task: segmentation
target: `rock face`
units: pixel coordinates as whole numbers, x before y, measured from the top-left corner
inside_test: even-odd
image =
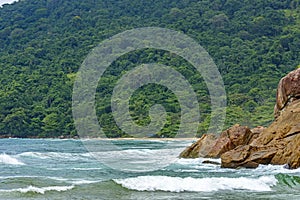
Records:
[[[191,158],[206,157],[211,150],[214,145],[215,145],[217,137],[215,135],[209,134],[204,134],[198,141],[194,143],[189,147],[186,148],[180,155],[180,157],[185,158]]]
[[[289,168],[294,169],[300,167],[300,100],[296,100],[286,107],[285,109],[269,127],[262,131],[260,135],[248,145],[240,146],[221,155],[222,165],[224,167],[236,168],[239,167],[256,167],[260,164],[277,164],[279,165],[288,164]]]
[[[284,109],[286,107],[295,100],[300,98],[300,68],[291,72],[286,76],[280,80],[279,84],[277,89],[276,102],[274,109],[275,118],[277,118]]]
[[[257,127],[251,130],[247,127],[236,125],[225,131],[217,138],[212,135],[204,135],[200,140],[189,147],[180,155],[183,157],[212,157],[214,158],[221,157],[221,166],[228,168],[237,168],[239,167],[254,168],[261,164],[270,164],[281,165],[286,164],[288,168],[293,169],[300,167],[300,69],[290,72],[286,77],[281,79],[278,86],[276,103],[274,111],[275,117],[275,121],[267,128],[261,127]]]
[[[211,150],[206,156],[207,157],[215,158],[219,158],[222,154],[230,150],[231,150],[240,145],[246,144],[250,141],[254,134],[251,131],[247,126],[241,126],[237,124],[230,128],[222,132],[219,138],[218,137],[214,146],[213,146]]]
[[[277,90],[276,103],[274,110],[275,120],[269,127],[263,130],[256,139],[249,143],[249,145],[240,146],[221,155],[222,165],[224,167],[236,168],[239,167],[256,167],[260,164],[279,164],[277,165],[287,164],[288,168],[294,169],[300,167],[300,92],[300,68],[291,72],[286,76],[280,80]]]
[[[248,144],[256,134],[252,132],[249,128],[245,126],[236,125],[222,132],[219,138],[212,134],[205,134],[196,142],[189,147],[186,148],[180,155],[180,157],[187,158],[207,157],[214,158],[218,158],[224,153],[228,151],[233,149],[239,145]]]

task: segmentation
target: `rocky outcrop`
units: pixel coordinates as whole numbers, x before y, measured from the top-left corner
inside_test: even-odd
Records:
[[[180,157],[187,158],[207,157],[214,158],[218,158],[224,153],[228,151],[233,149],[238,146],[248,144],[256,134],[250,130],[247,126],[241,126],[237,124],[230,128],[222,132],[218,138],[212,134],[205,134],[196,142],[189,147],[186,148],[180,155]]]
[[[185,149],[180,155],[180,157],[185,158],[191,158],[206,157],[209,153],[214,145],[215,145],[217,137],[215,135],[211,134],[204,134],[198,141],[194,143],[190,146]]]
[[[221,157],[221,166],[228,168],[237,168],[239,167],[254,168],[261,164],[270,164],[281,165],[286,164],[287,168],[294,169],[300,167],[300,69],[297,69],[281,79],[278,86],[276,103],[274,111],[275,117],[275,121],[267,128],[261,127],[257,127],[251,130],[247,127],[236,125],[225,131],[217,138],[212,135],[211,136],[205,135],[198,141],[184,151],[181,155],[183,157]]]
[[[251,140],[254,134],[251,131],[247,126],[241,126],[237,124],[230,128],[222,132],[219,138],[218,137],[214,146],[213,146],[211,150],[205,157],[218,158],[224,153],[235,148],[236,147],[241,145],[248,144]]]
[[[274,109],[274,113],[276,119],[284,109],[286,107],[291,103],[296,100],[300,98],[300,68],[289,73],[288,75],[281,79],[278,85],[276,99],[276,103]]]
[[[272,164],[281,165],[286,164],[292,169],[298,168],[300,165],[300,100],[296,100],[286,107],[285,109],[275,121],[259,135],[259,137],[254,140],[248,145],[240,146],[221,155],[222,165],[224,167],[236,168],[239,167],[255,167],[259,164]]]
[[[224,167],[236,168],[239,167],[255,167],[261,164],[271,164],[280,165],[287,164],[288,168],[293,169],[300,167],[300,92],[300,68],[291,72],[286,76],[280,80],[277,91],[276,101],[275,110],[274,108],[275,121],[267,128],[262,131],[259,136],[247,145],[238,147],[221,155],[222,165]]]

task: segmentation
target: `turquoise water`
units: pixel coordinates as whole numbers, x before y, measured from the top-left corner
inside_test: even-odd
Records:
[[[1,139],[0,144],[0,199],[112,199],[139,199],[143,200],[152,199],[164,200],[169,199],[240,199],[244,198],[257,199],[300,199],[300,170],[288,170],[280,166],[261,166],[256,169],[222,169],[219,165],[202,164],[203,159],[178,159],[176,156],[193,141],[179,140],[162,141],[154,140],[67,140],[45,139]],[[213,160],[219,162],[221,160]]]

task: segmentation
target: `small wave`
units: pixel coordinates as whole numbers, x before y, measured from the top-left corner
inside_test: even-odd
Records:
[[[90,155],[103,156],[113,156],[111,157],[117,156],[121,156],[125,155],[137,157],[135,156],[148,156],[160,154],[162,155],[169,154],[169,155],[172,154],[176,155],[176,157],[178,157],[178,153],[182,150],[182,148],[164,149],[156,149],[138,148],[130,148],[132,149],[118,150],[114,151],[110,151],[109,154],[106,152],[101,151],[95,152],[91,152]]]
[[[299,176],[284,174],[282,174],[281,173],[276,175],[275,176],[279,183],[278,185],[282,186],[286,186],[290,188],[299,188],[300,182],[300,178]]]
[[[49,157],[47,156],[43,153],[37,152],[25,152],[18,155],[19,156],[30,157],[34,157],[42,159],[46,159]]]
[[[24,163],[15,158],[10,155],[8,155],[4,153],[2,154],[0,154],[0,163],[2,163],[10,165],[25,165]]]
[[[180,150],[176,149],[126,149],[126,150],[105,152],[91,152],[92,156],[101,162],[110,167],[114,169],[125,171],[136,172],[141,172],[152,171],[156,170],[161,169],[173,163],[176,161]]]
[[[97,183],[101,182],[103,181],[98,179],[96,180],[76,179],[70,179],[61,177],[47,176],[0,176],[0,179],[2,179],[2,181],[9,179],[22,179],[22,182],[24,182],[24,178],[25,179],[35,180],[40,179],[44,181],[42,182],[47,181],[54,181],[59,183],[60,184],[66,184],[77,185],[81,185]],[[3,192],[3,190],[0,190],[1,191]]]
[[[75,160],[90,159],[91,157],[89,153],[69,153],[51,152],[42,152],[44,153],[38,152],[25,152],[20,154],[17,156],[26,157],[32,157],[40,159],[60,159]]]
[[[114,182],[128,189],[140,191],[157,191],[180,192],[186,191],[191,192],[209,192],[223,190],[245,190],[262,192],[263,191],[272,191],[271,187],[276,185],[277,181],[274,176],[264,176],[257,178],[240,177],[238,178],[227,178],[223,177],[213,178],[190,178],[192,177],[184,178],[177,177],[159,176],[139,176],[141,177],[122,179],[115,179]]]
[[[86,167],[88,168],[71,168],[71,170],[84,171],[89,171],[99,170],[103,169],[99,167],[92,168]]]
[[[39,177],[41,178],[53,180],[62,182],[67,183],[74,185],[82,185],[96,183],[102,182],[102,180],[93,180],[77,179],[70,179],[59,177],[52,177],[46,176],[48,177]]]
[[[74,188],[73,184],[72,186],[57,186],[41,187],[41,188],[33,186],[29,186],[25,188],[20,188],[8,190],[0,190],[0,192],[14,192],[27,193],[31,192],[36,193],[43,194],[48,191],[56,191],[60,192],[70,190]]]
[[[253,170],[255,171],[262,174],[262,173],[267,174],[281,174],[279,173],[288,174],[299,174],[300,172],[300,168],[291,170],[292,169],[288,169],[283,165],[259,165],[259,167]]]
[[[73,179],[72,184],[77,185],[83,185],[96,183],[103,182],[100,180],[94,180],[96,181],[88,180],[74,180]]]
[[[221,159],[205,158],[199,158],[191,159],[181,158],[177,160],[176,163],[182,165],[197,165],[197,166],[202,164],[204,160],[205,161],[211,161],[216,163],[220,163],[221,165]]]

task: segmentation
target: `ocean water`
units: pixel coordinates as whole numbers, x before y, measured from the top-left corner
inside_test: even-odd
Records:
[[[117,199],[134,200],[140,200],[155,199],[159,200],[174,199],[294,199],[300,199],[300,170],[287,170],[282,166],[262,165],[255,169],[224,169],[217,165],[202,163],[204,159],[180,159],[176,156],[187,146],[194,141],[182,140],[84,140],[32,139],[0,139],[0,199],[72,199],[79,200],[94,199],[113,200]],[[212,161],[221,162],[217,159]]]

